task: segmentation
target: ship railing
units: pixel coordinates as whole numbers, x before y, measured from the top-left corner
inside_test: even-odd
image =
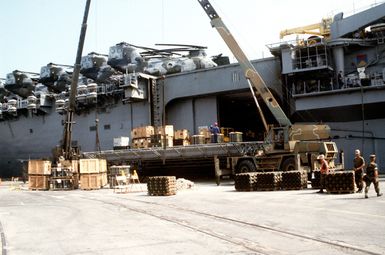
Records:
[[[293,83],[291,87],[291,93],[293,97],[308,95],[312,95],[322,93],[339,93],[345,91],[352,91],[362,89],[381,88],[385,88],[385,82],[382,76],[378,75],[378,76],[373,75],[366,79],[361,79],[357,77],[347,77],[343,78],[340,82],[328,82],[319,80],[313,81],[306,81],[298,82],[295,84]]]
[[[81,154],[85,158],[104,158],[110,161],[132,161],[139,160],[143,161],[148,160],[176,159],[207,158],[218,156],[240,156],[256,154],[258,150],[262,150],[263,143],[265,142],[258,141],[254,142],[219,143],[207,144],[197,144],[185,146],[176,146],[163,148],[159,147],[141,148],[121,150],[110,150],[98,152],[85,152]]]

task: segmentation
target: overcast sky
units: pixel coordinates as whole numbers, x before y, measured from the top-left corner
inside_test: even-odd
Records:
[[[207,52],[211,56],[221,53],[232,56],[215,29],[211,28],[209,19],[199,4],[197,0],[92,0],[83,55],[93,51],[108,54],[109,47],[123,41],[138,45],[152,47],[157,43],[171,43],[192,44],[208,46]],[[9,73],[16,69],[24,71],[39,72],[41,67],[51,62],[61,64],[74,64],[76,56],[77,47],[84,10],[86,0],[0,0],[0,78],[4,78]],[[266,44],[279,42],[279,32],[284,29],[320,22],[323,17],[330,17],[343,10],[345,17],[381,1],[369,0],[325,0],[321,1],[297,0],[272,0],[268,1],[252,0],[210,0],[211,3],[235,37],[250,59],[255,59],[270,56]]]

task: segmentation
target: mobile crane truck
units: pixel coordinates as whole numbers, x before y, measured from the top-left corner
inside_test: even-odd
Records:
[[[328,125],[312,124],[292,124],[276,100],[259,74],[244,53],[209,1],[210,0],[197,0],[210,18],[212,27],[216,28],[222,38],[238,61],[243,72],[249,84],[250,89],[255,101],[265,128],[265,138],[260,151],[244,156],[227,158],[227,169],[220,169],[218,158],[216,164],[216,175],[218,179],[222,175],[246,172],[261,171],[271,171],[278,170],[282,171],[297,170],[307,170],[310,174],[314,167],[314,163],[318,155],[323,154],[331,169],[343,169],[343,154],[341,154],[341,163],[337,164],[338,150],[335,142],[330,140],[330,128]],[[267,124],[263,113],[258,104],[257,98],[255,94],[259,95],[273,115],[278,124],[277,126]]]

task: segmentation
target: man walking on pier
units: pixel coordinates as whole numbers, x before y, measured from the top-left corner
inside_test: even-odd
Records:
[[[360,151],[359,149],[355,150],[355,157],[353,161],[354,166],[355,182],[358,189],[357,192],[360,193],[362,192],[363,186],[363,182],[362,178],[363,174],[363,169],[365,166],[365,162],[363,157],[361,156]]]
[[[382,196],[382,193],[380,193],[379,185],[378,174],[377,164],[375,163],[376,157],[375,155],[370,155],[370,162],[366,169],[366,175],[364,176],[364,180],[366,184],[365,191],[365,198],[368,198],[368,191],[371,183],[373,182],[375,190],[377,194],[377,196]]]

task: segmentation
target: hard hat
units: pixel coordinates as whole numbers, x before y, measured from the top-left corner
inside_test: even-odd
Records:
[[[355,152],[355,154],[360,154],[360,150],[356,149]]]
[[[322,154],[320,154],[317,158],[317,160],[324,159],[324,155]]]

